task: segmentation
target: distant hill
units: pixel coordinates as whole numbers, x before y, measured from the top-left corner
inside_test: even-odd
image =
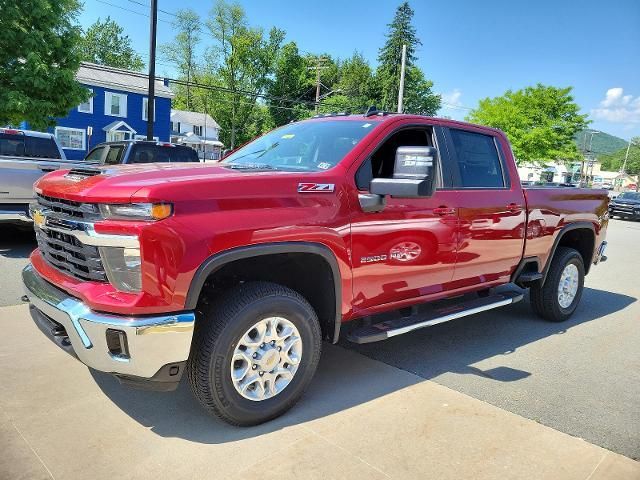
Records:
[[[626,147],[627,143],[624,139],[599,131],[599,133],[593,135],[592,146],[591,150],[596,156],[612,154]],[[577,133],[574,139],[580,152],[584,152],[585,133],[587,146],[588,149],[591,133],[596,130],[588,129]]]

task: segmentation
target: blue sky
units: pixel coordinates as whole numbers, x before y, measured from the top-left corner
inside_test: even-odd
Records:
[[[418,52],[418,64],[434,83],[434,88],[449,105],[438,113],[460,119],[483,97],[500,95],[508,89],[516,89],[539,82],[556,86],[573,86],[576,101],[593,121],[592,127],[627,139],[640,134],[640,0],[611,0],[607,2],[592,0],[543,0],[533,1],[503,0],[475,1],[471,0],[423,1],[412,0],[411,5],[415,11],[414,22],[423,45]],[[400,1],[364,0],[326,0],[322,2],[307,0],[246,0],[240,2],[245,9],[251,24],[269,28],[274,25],[287,31],[287,40],[294,40],[302,51],[327,53],[344,59],[357,49],[375,65],[378,50],[383,43],[386,27]],[[150,0],[85,0],[85,9],[79,20],[84,29],[97,19],[109,15],[124,27],[134,44],[134,48],[145,56],[148,52],[148,18],[135,12],[147,14],[149,10],[140,4]],[[211,1],[183,0],[179,2],[159,0],[159,9],[173,12],[180,8],[192,8],[204,18],[212,5]],[[159,13],[158,43],[170,42],[174,34],[170,22],[173,17]],[[158,64],[158,74],[174,75],[170,68]],[[204,35],[204,42],[212,39]]]

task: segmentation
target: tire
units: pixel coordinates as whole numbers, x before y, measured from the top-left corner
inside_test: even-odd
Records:
[[[569,319],[576,309],[580,301],[584,285],[584,263],[582,257],[579,252],[574,249],[566,247],[558,247],[555,253],[548,273],[543,286],[533,286],[530,290],[530,299],[533,309],[538,316],[546,320],[554,322],[561,322]],[[560,299],[559,288],[563,273],[569,265],[573,265],[577,271],[577,289],[571,303],[563,306]]]
[[[309,303],[298,293],[281,285],[265,282],[248,282],[225,292],[224,296],[203,307],[195,328],[191,351],[187,367],[187,374],[193,394],[206,410],[229,424],[240,426],[256,425],[278,417],[295,405],[309,384],[317,368],[321,351],[321,332],[317,315]],[[269,341],[265,347],[252,347],[245,351],[247,340],[260,342],[260,333],[255,327],[257,322],[279,322],[284,321],[288,330],[300,334],[290,336],[289,340],[298,344],[296,338],[300,339],[300,354],[294,367],[293,363],[285,363],[281,354],[270,352],[279,363],[261,379],[254,377],[264,367],[255,364],[268,356],[262,348],[273,349]],[[242,386],[232,378],[236,371],[242,371],[247,362],[244,380],[254,379],[254,383],[241,392]],[[285,368],[297,368],[289,379],[272,372]],[[237,358],[239,352],[246,352],[248,362],[244,359],[232,363],[232,359]],[[290,382],[275,394],[271,393],[276,384]],[[271,397],[252,400],[249,395],[257,397],[260,392]],[[278,330],[268,327],[267,332]],[[234,371],[239,362],[241,367]]]

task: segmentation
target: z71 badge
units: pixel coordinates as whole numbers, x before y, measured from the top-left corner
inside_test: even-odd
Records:
[[[311,192],[334,192],[335,184],[308,183],[299,183],[297,191],[300,193]]]

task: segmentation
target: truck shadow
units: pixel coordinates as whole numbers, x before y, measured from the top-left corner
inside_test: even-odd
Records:
[[[35,238],[35,234],[32,226],[18,227],[11,225],[4,225],[0,224],[0,256],[8,258],[28,258],[31,253],[37,246]]]
[[[91,373],[99,387],[126,414],[161,437],[175,437],[206,444],[226,443],[266,434],[291,426],[316,420],[362,404],[447,372],[478,375],[494,380],[498,389],[499,382],[513,382],[529,376],[529,372],[504,367],[482,370],[472,365],[482,360],[499,355],[508,355],[525,345],[553,335],[561,335],[573,327],[596,320],[625,308],[638,299],[632,297],[607,291],[585,288],[582,305],[569,321],[558,324],[541,321],[532,312],[527,301],[504,308],[442,324],[407,335],[396,337],[385,342],[359,346],[342,341],[338,346],[324,345],[323,357],[314,381],[298,405],[282,417],[261,426],[246,428],[232,427],[208,415],[193,398],[184,378],[177,390],[170,393],[159,393],[134,390],[122,386],[110,375],[95,371]],[[387,364],[373,364],[362,360],[358,353]],[[400,371],[387,365],[395,366],[406,371]]]

